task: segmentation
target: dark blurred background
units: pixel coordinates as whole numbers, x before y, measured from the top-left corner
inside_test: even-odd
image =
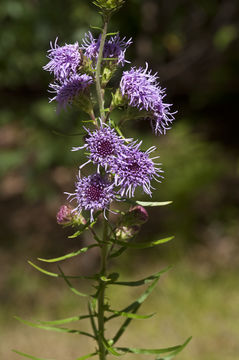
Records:
[[[126,129],[130,135],[143,139],[146,148],[153,143],[158,147],[166,178],[154,193],[154,200],[162,201],[173,200],[173,204],[165,208],[150,210],[150,221],[143,227],[140,238],[150,240],[173,234],[177,235],[174,242],[148,253],[148,260],[137,254],[126,255],[122,261],[125,274],[136,277],[164,264],[175,263],[175,269],[164,284],[167,302],[157,299],[163,309],[164,345],[172,345],[173,340],[181,342],[180,334],[190,335],[192,331],[196,339],[180,359],[233,360],[238,359],[239,347],[238,343],[239,327],[233,320],[238,314],[239,299],[237,274],[238,270],[239,230],[239,148],[238,144],[239,52],[239,5],[237,0],[127,0],[122,10],[113,17],[110,26],[111,31],[120,30],[121,36],[132,37],[134,42],[126,53],[133,65],[144,66],[146,60],[154,71],[159,73],[161,85],[167,88],[167,99],[178,112],[172,128],[166,136],[156,137],[152,134],[149,123],[141,120],[128,123]],[[46,53],[50,42],[59,36],[59,44],[80,42],[90,25],[100,26],[101,20],[91,2],[86,0],[0,0],[0,122],[1,126],[0,139],[1,154],[0,169],[1,226],[0,319],[5,327],[4,349],[0,347],[3,359],[18,359],[9,350],[17,344],[25,346],[18,350],[41,349],[40,342],[52,344],[48,334],[28,342],[30,332],[17,325],[12,315],[48,313],[55,318],[67,309],[76,308],[76,302],[65,294],[60,300],[62,284],[40,279],[43,275],[37,273],[26,263],[27,259],[60,255],[78,248],[79,241],[67,239],[70,231],[56,224],[55,216],[59,206],[67,201],[63,191],[72,191],[79,164],[83,159],[79,153],[73,153],[69,150],[82,141],[81,137],[71,135],[80,132],[83,114],[70,110],[57,115],[54,104],[49,104],[47,91],[50,75],[41,69],[47,63]],[[67,265],[69,269],[86,272],[97,270],[98,254]],[[70,359],[77,354],[73,347],[71,358],[67,350],[69,345],[62,343],[57,353],[59,359]],[[165,316],[171,314],[170,327]],[[139,194],[142,200],[148,200],[143,194]],[[153,332],[149,327],[148,334],[152,337]],[[82,237],[82,243],[87,242],[87,237]],[[46,355],[54,357],[53,351]]]

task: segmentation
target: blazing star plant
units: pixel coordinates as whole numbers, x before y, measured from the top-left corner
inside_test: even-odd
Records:
[[[84,135],[71,150],[85,152],[85,162],[79,165],[78,175],[76,179],[74,192],[65,192],[68,205],[63,205],[57,214],[57,223],[66,226],[72,226],[74,233],[71,237],[76,238],[87,230],[91,233],[93,242],[85,247],[57,258],[38,260],[50,263],[59,262],[79,255],[88,251],[94,247],[98,247],[101,258],[101,265],[98,273],[90,277],[66,275],[59,265],[59,273],[52,273],[30,262],[33,267],[50,276],[63,278],[71,290],[79,296],[87,296],[72,286],[71,278],[85,278],[93,281],[94,293],[87,295],[89,312],[76,317],[54,321],[33,323],[17,318],[22,322],[34,327],[65,332],[74,332],[93,338],[96,342],[96,348],[94,352],[76,359],[81,360],[96,356],[101,360],[105,360],[108,355],[119,356],[129,353],[156,355],[156,360],[171,360],[189,343],[190,337],[181,345],[158,349],[120,347],[116,344],[133,319],[146,319],[153,315],[138,315],[137,311],[156,286],[160,277],[168,268],[136,281],[119,281],[119,273],[108,273],[108,261],[120,255],[129,248],[138,249],[146,249],[169,241],[174,237],[169,237],[155,241],[139,242],[135,239],[141,227],[148,219],[147,206],[163,206],[171,202],[138,201],[135,197],[136,189],[140,189],[151,198],[156,183],[161,181],[163,172],[157,156],[152,155],[157,148],[153,146],[144,151],[142,141],[124,137],[122,127],[129,109],[138,110],[138,116],[148,120],[156,136],[165,134],[172,124],[175,112],[171,112],[171,105],[165,102],[166,93],[159,83],[157,74],[153,74],[146,63],[145,67],[133,67],[122,72],[124,66],[129,67],[129,62],[126,58],[126,50],[132,43],[131,39],[121,38],[119,33],[107,33],[108,24],[111,17],[123,4],[124,0],[95,0],[94,3],[100,10],[103,22],[103,26],[98,37],[94,37],[91,32],[86,33],[80,44],[79,43],[60,45],[57,38],[50,46],[47,56],[50,61],[42,68],[53,75],[53,80],[49,86],[52,95],[50,102],[54,101],[58,112],[74,106],[84,111],[90,118],[89,127],[83,127]],[[123,309],[112,309],[106,296],[106,291],[109,286],[140,286],[147,284],[147,287],[135,301]],[[89,317],[92,329],[92,333],[60,327],[61,325]],[[122,74],[118,87],[112,91],[109,105],[105,106],[105,90],[117,70]],[[117,317],[124,319],[118,330],[110,338],[106,338],[105,331],[108,321]],[[114,121],[114,112],[117,108],[121,110],[123,120]],[[31,359],[40,360],[36,357],[14,350],[18,354]],[[89,163],[93,172],[85,175]],[[102,223],[102,231],[98,230]]]

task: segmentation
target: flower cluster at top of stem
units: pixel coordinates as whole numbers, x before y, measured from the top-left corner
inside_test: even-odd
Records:
[[[114,109],[118,107],[134,107],[143,113],[142,117],[150,119],[155,133],[163,134],[169,129],[174,117],[174,113],[170,112],[171,105],[164,103],[165,91],[159,85],[157,75],[148,70],[148,65],[144,68],[137,68],[133,67],[129,70],[123,72],[118,89],[112,96],[112,101],[108,111],[101,108],[104,103],[103,90],[118,67],[122,67],[129,62],[125,58],[126,50],[132,43],[131,39],[120,38],[119,34],[109,36],[103,31],[99,38],[94,38],[91,32],[86,33],[81,43],[58,45],[58,38],[47,53],[50,61],[43,68],[54,74],[54,82],[50,84],[50,91],[55,94],[49,101],[57,101],[57,110],[66,109],[68,105],[80,105],[81,109],[90,115],[93,123],[96,127],[95,129],[85,128],[86,134],[84,138],[84,145],[72,148],[73,152],[82,149],[86,150],[87,161],[81,166],[74,193],[67,193],[72,200],[76,199],[77,205],[73,210],[79,213],[83,210],[90,210],[90,221],[93,221],[93,213],[97,210],[107,210],[113,200],[120,200],[126,197],[134,197],[136,188],[140,188],[151,197],[153,187],[150,183],[154,180],[160,182],[161,174],[160,163],[153,162],[157,157],[151,158],[150,154],[157,148],[153,146],[146,151],[140,149],[141,143],[132,139],[127,139],[122,136],[120,131],[116,130],[110,118]],[[91,87],[95,82],[96,84],[101,117],[95,118]],[[96,165],[95,173],[82,177],[81,170],[88,162]]]

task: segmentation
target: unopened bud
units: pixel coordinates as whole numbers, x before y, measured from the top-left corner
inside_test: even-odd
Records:
[[[120,222],[123,226],[128,226],[141,225],[145,223],[148,219],[148,214],[145,208],[139,205],[136,205],[127,212],[122,218]]]
[[[82,215],[75,211],[73,211],[72,207],[68,205],[62,205],[56,216],[57,220],[57,223],[61,225],[74,225],[72,226],[80,225],[84,225],[86,224],[86,220],[85,219]]]
[[[139,232],[140,228],[139,226],[133,226],[129,227],[123,226],[116,229],[116,233],[115,233],[118,240],[125,241],[130,239],[136,235]]]

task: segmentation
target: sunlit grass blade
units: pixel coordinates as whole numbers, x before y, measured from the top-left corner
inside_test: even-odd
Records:
[[[97,352],[93,352],[95,353],[91,353],[80,357],[74,360],[84,360],[92,357],[98,354]]]
[[[170,354],[177,352],[177,353],[183,349],[188,343],[191,339],[191,337],[187,339],[186,342],[181,345],[174,346],[172,347],[157,349],[148,349],[136,348],[118,347],[115,349],[125,353],[144,354],[150,355],[151,354],[157,354],[172,353]],[[157,358],[157,360],[161,359],[159,358]]]
[[[173,203],[173,201],[157,202],[151,202],[139,201],[135,201],[136,204],[146,207],[152,207],[161,206],[165,206]]]
[[[164,273],[171,269],[173,267],[171,266],[168,267],[158,272],[143,279],[135,281],[128,281],[130,282],[122,281],[112,282],[113,285],[132,286],[133,288],[134,286],[138,286],[146,284],[153,281],[154,280],[158,278]]]
[[[89,333],[82,331],[74,329],[63,328],[59,327],[47,326],[40,324],[24,320],[19,317],[15,316],[14,318],[24,324],[32,327],[41,329],[49,331],[63,332],[68,333],[72,333],[84,335],[95,339],[95,336]]]
[[[75,252],[69,253],[63,256],[55,258],[49,259],[38,258],[38,260],[42,261],[43,262],[47,262],[51,263],[65,260],[79,255],[86,252],[90,249],[94,247],[100,246],[97,244],[93,244],[87,247],[82,248],[79,250]]]
[[[160,276],[154,280],[141,295],[137,300],[132,303],[127,307],[123,309],[122,308],[122,312],[129,312],[136,313],[140,307],[141,305],[148,297],[154,289],[157,284],[158,280],[159,280]],[[128,326],[132,320],[133,319],[127,318],[120,327],[113,339],[113,344],[115,344],[119,339],[125,331]],[[115,317],[113,314],[108,320]]]
[[[12,351],[19,355],[20,355],[29,359],[36,360],[53,360],[51,359],[46,359],[40,358],[24,353],[14,349]]]
[[[57,266],[61,274],[61,276],[64,280],[70,289],[73,293],[79,296],[86,297],[90,296],[90,295],[83,293],[74,288],[73,286],[66,275],[64,273],[60,266],[59,265]]]
[[[57,320],[49,321],[45,321],[37,320],[37,322],[43,325],[61,325],[85,319],[91,317],[91,315],[83,315],[81,316],[75,316],[67,318]]]
[[[146,319],[151,318],[154,314],[155,313],[148,315],[139,315],[132,313],[119,311],[108,309],[107,311],[112,313],[116,315],[117,316],[121,316],[126,317],[132,319]],[[107,320],[108,319],[104,320],[107,321]]]
[[[154,241],[144,242],[138,242],[140,243],[132,242],[127,242],[127,243],[123,241],[118,240],[117,239],[116,244],[118,244],[125,247],[137,249],[141,249],[153,247],[158,245],[161,244],[171,241],[174,237],[175,236],[171,236],[166,238]]]
[[[172,351],[169,355],[162,357],[158,358],[158,357],[154,360],[170,360],[172,359],[184,349],[190,341],[191,341],[192,337],[190,337],[180,346],[179,346],[177,350]]]

